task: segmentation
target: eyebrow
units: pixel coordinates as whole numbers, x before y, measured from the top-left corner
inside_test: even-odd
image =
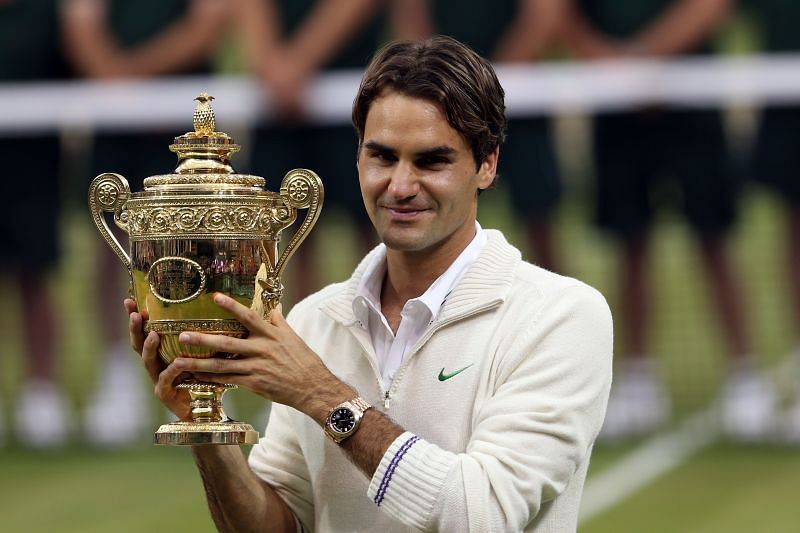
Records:
[[[441,145],[435,147],[417,152],[413,155],[417,158],[424,157],[440,157],[449,156],[457,152],[453,147],[446,145]],[[382,144],[376,141],[368,141],[364,144],[364,148],[378,152],[384,152],[395,153],[394,149],[388,146]]]

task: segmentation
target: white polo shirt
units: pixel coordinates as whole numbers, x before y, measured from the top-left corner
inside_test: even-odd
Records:
[[[353,301],[353,311],[361,326],[368,330],[372,341],[385,390],[389,390],[397,370],[405,359],[408,353],[433,322],[448,296],[466,271],[478,257],[487,241],[487,236],[476,220],[476,235],[470,243],[443,274],[420,296],[407,301],[401,312],[401,321],[395,336],[392,331],[387,320],[381,311],[380,294],[386,271],[386,246],[381,244],[378,253],[372,262],[368,265],[357,289],[356,296]]]

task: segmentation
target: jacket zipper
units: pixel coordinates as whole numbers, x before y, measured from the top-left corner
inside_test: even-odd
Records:
[[[384,392],[384,410],[388,411],[390,406],[391,396],[391,390],[395,388],[397,384],[404,374],[407,366],[411,358],[428,339],[439,329],[455,321],[460,320],[492,308],[498,304],[498,301],[492,301],[491,303],[475,309],[468,313],[451,318],[445,321],[437,323],[435,327],[431,328],[416,344],[409,353],[404,361],[398,369],[396,376],[389,388]]]

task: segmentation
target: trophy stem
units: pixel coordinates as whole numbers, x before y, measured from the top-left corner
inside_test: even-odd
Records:
[[[201,383],[196,384],[181,384],[176,387],[180,389],[182,388],[187,390],[190,396],[192,422],[199,423],[220,422],[228,419],[224,412],[223,407],[222,397],[228,389],[237,388],[235,385],[216,385]]]
[[[238,388],[234,385],[195,382],[179,384],[178,388],[185,389],[189,393],[192,419],[190,422],[178,421],[162,425],[155,434],[155,443],[162,445],[194,445],[217,444],[255,444],[258,439],[258,432],[249,424],[230,419],[224,412],[222,398],[227,389]]]

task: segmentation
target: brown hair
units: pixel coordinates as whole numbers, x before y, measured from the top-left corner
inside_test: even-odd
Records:
[[[463,136],[470,146],[477,166],[504,141],[507,121],[505,115],[504,92],[490,63],[468,47],[453,38],[442,36],[436,36],[423,41],[399,41],[388,44],[377,52],[367,68],[353,104],[352,121],[357,133],[360,146],[363,141],[366,119],[372,102],[387,88],[408,96],[428,100],[438,104],[447,118],[449,125]]]

